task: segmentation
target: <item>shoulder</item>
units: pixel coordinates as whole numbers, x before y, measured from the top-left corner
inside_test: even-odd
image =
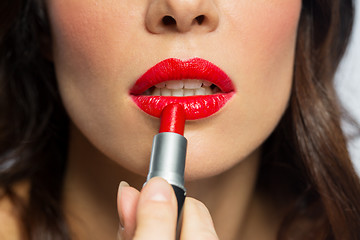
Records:
[[[20,239],[19,223],[15,213],[15,210],[13,205],[8,197],[1,197],[0,202],[0,239],[7,240],[16,240]]]
[[[0,189],[0,239],[5,240],[20,240],[21,238],[20,225],[20,221],[18,217],[18,212],[16,207],[8,196],[4,195],[3,189]],[[20,183],[14,186],[14,190],[18,195],[18,196],[22,198],[27,189],[27,184]]]

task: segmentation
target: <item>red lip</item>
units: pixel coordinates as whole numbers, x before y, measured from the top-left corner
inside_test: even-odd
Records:
[[[210,62],[199,58],[195,58],[184,61],[174,58],[170,58],[160,62],[151,68],[143,75],[139,78],[131,89],[130,94],[133,100],[141,110],[155,117],[160,117],[163,108],[169,104],[176,103],[182,105],[185,111],[186,119],[193,120],[207,117],[219,111],[231,98],[234,95],[235,91],[232,81],[221,69]],[[210,95],[188,96],[184,97],[154,96],[140,95],[151,87],[161,82],[172,80],[183,80],[185,79],[196,79],[209,81],[219,87],[222,93]]]

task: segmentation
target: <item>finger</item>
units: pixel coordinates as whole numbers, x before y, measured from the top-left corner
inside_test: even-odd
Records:
[[[211,216],[208,210],[205,205],[201,202],[193,198],[187,197],[184,204],[183,215],[182,229],[180,239],[183,240],[187,240],[194,239],[195,235],[197,240],[218,240],[218,236],[217,236]]]
[[[136,211],[138,200],[140,195],[139,191],[134,188],[129,186],[126,182],[121,182],[119,186],[117,204],[118,208],[118,212],[120,221],[119,234],[118,238],[124,240],[128,239],[132,239],[135,231],[136,225]]]
[[[138,202],[137,215],[136,214],[137,222],[136,220],[137,225],[134,239],[139,240],[167,240],[175,238],[177,214],[177,204],[174,192],[171,186],[164,179],[157,177],[150,179],[141,192],[140,197]]]

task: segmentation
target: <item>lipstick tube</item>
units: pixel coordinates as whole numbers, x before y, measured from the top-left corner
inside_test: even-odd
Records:
[[[184,186],[184,175],[187,144],[187,139],[183,136],[185,121],[185,113],[183,107],[178,104],[168,104],[162,112],[159,134],[154,136],[150,163],[149,172],[147,177],[147,181],[153,177],[160,177],[166,180],[173,188],[177,199],[178,207],[178,220],[181,213],[182,208],[186,195],[186,190]]]

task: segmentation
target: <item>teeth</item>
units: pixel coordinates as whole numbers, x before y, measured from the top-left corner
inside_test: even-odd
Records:
[[[156,88],[165,88],[166,84],[165,82],[161,82],[161,83],[155,85]]]
[[[210,82],[206,81],[202,81],[203,86],[209,87],[213,84]]]
[[[200,80],[184,80],[184,88],[187,89],[193,89],[200,88],[202,85],[202,81]]]
[[[161,96],[171,96],[172,94],[172,90],[166,88],[162,88],[161,91]]]
[[[209,87],[213,84],[210,82],[205,80],[189,79],[187,80],[181,80],[161,82],[161,83],[155,85],[156,88],[165,88],[165,87],[169,89],[179,89],[183,88],[188,89],[194,89],[199,88],[203,86]]]
[[[195,95],[195,91],[192,89],[184,89],[184,96],[191,96]]]
[[[206,90],[205,89],[204,87],[200,87],[202,88],[195,89],[195,95],[205,95]]]
[[[184,96],[207,95],[216,94],[222,91],[217,87],[211,87],[212,83],[208,81],[195,79],[188,79],[186,80],[176,80],[168,81],[157,84],[153,88],[149,89],[145,92],[145,95],[162,96],[177,96],[179,97]]]
[[[167,81],[166,83],[165,81],[166,87],[166,88],[171,89],[182,89],[184,85],[184,82],[182,81]]]
[[[156,88],[154,89],[152,94],[148,94],[150,95],[155,96],[176,96],[180,97],[185,96],[206,95],[209,95],[214,94],[211,88],[209,87],[200,87],[202,88],[194,89],[174,89],[160,88]]]
[[[172,90],[172,96],[183,96],[183,89],[182,88],[180,89],[176,89]]]
[[[205,95],[209,95],[213,94],[213,93],[210,87],[205,87]]]

